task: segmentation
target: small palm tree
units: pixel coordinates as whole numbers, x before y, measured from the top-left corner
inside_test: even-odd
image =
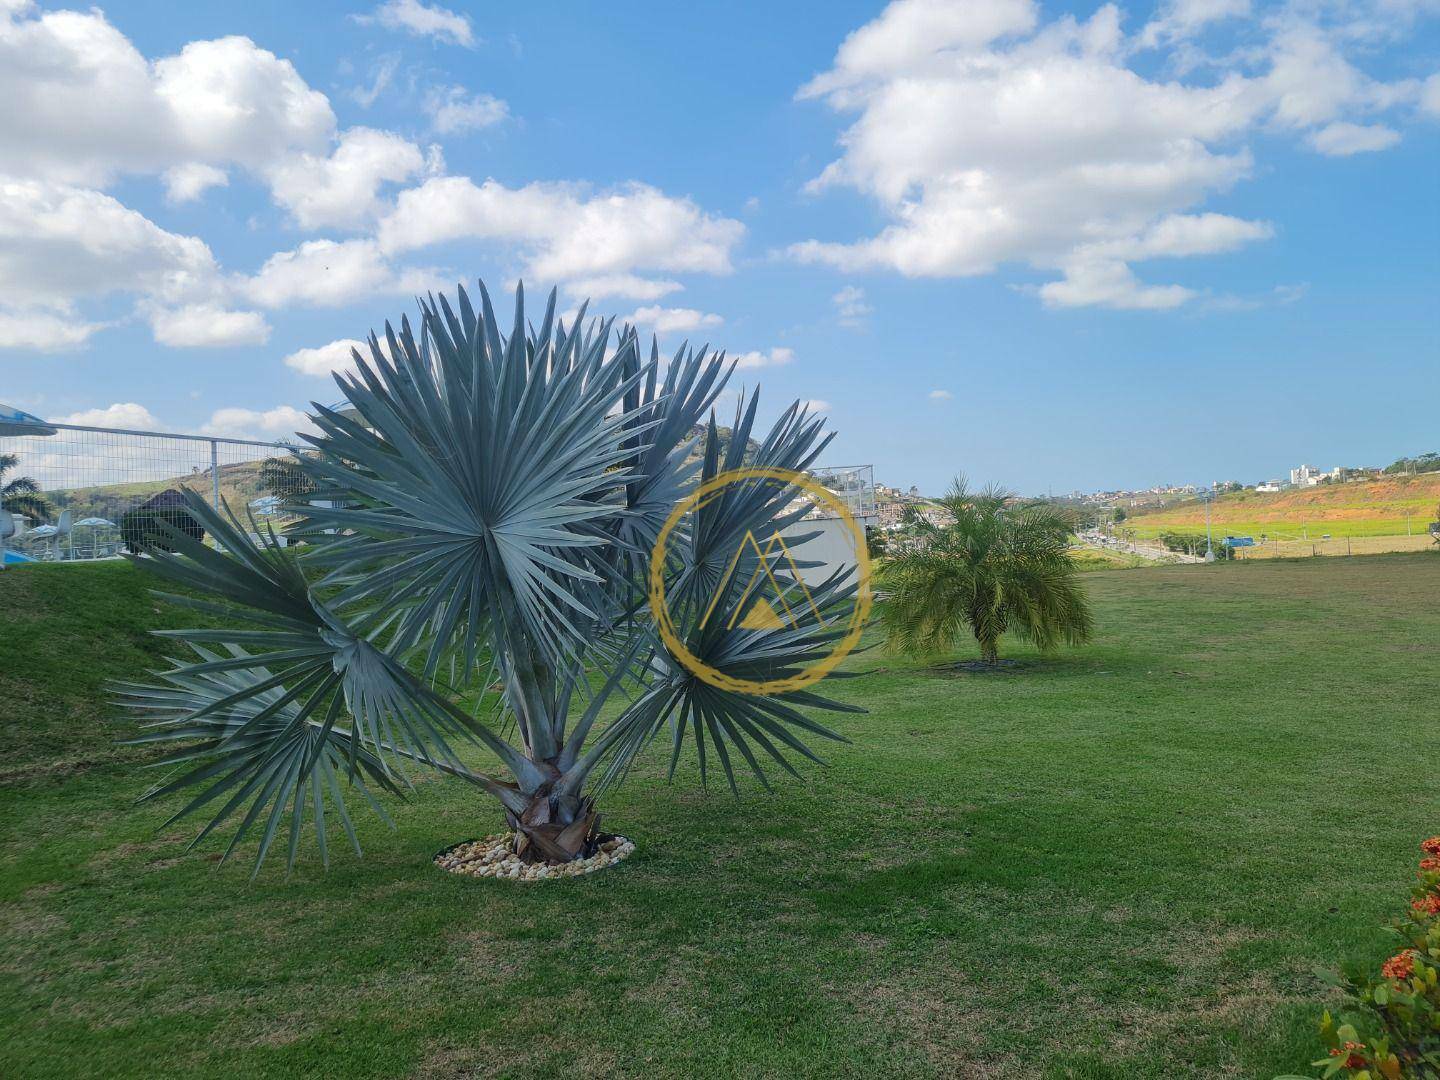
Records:
[[[972,493],[961,476],[940,504],[952,520],[939,525],[914,516],[907,543],[890,553],[879,583],[888,596],[882,615],[893,650],[912,655],[932,655],[951,649],[966,628],[974,635],[985,663],[998,662],[998,640],[1008,631],[1048,652],[1062,643],[1081,644],[1090,638],[1093,619],[1068,550],[1070,522],[1062,510],[1046,504],[1015,505],[1012,493],[993,487]]]
[[[8,453],[0,453],[0,505],[13,512],[20,513],[41,522],[48,520],[52,511],[50,503],[41,492],[37,482],[31,477],[21,476],[5,482],[4,475],[19,464],[19,456]]]

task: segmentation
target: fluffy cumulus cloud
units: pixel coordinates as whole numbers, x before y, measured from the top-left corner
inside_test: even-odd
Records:
[[[394,211],[380,222],[378,236],[382,250],[395,254],[456,240],[475,239],[514,244],[520,251],[526,276],[546,282],[582,279],[617,279],[650,271],[725,274],[732,270],[731,253],[744,234],[742,223],[707,213],[690,199],[671,196],[649,185],[635,182],[599,192],[584,184],[539,182],[512,189],[492,179],[477,184],[465,176],[438,177],[398,194]]]
[[[873,310],[866,300],[866,294],[862,288],[852,285],[847,285],[835,293],[832,298],[840,325],[852,327],[861,326]]]
[[[378,195],[383,184],[403,182],[426,168],[426,157],[416,145],[392,133],[366,128],[352,128],[343,133],[329,154],[298,153],[271,166],[266,173],[276,202],[289,210],[296,223],[307,229],[361,226],[373,220],[382,210]]]
[[[259,410],[237,407],[229,407],[216,410],[201,430],[204,434],[242,438],[293,440],[297,432],[311,432],[315,430],[306,413],[291,406],[283,405],[267,410]]]
[[[217,267],[209,247],[199,239],[168,232],[107,194],[54,181],[0,178],[0,348],[54,351],[83,345],[100,326],[78,314],[78,302],[120,292],[139,291],[164,301],[180,301],[204,292],[216,279]]]
[[[1196,210],[1249,175],[1255,166],[1243,139],[1261,128],[1303,133],[1324,154],[1380,150],[1400,137],[1385,125],[1359,125],[1351,117],[1423,107],[1425,85],[1414,79],[1385,84],[1361,72],[1347,55],[1361,30],[1287,7],[1265,20],[1240,20],[1248,11],[1246,0],[1175,0],[1161,5],[1152,21],[1127,38],[1119,8],[1107,3],[1082,22],[1067,14],[1047,23],[1032,0],[897,0],[842,43],[831,68],[800,88],[800,99],[819,99],[852,121],[840,136],[841,154],[808,185],[812,194],[843,185],[873,197],[890,220],[878,234],[857,240],[807,240],[788,249],[793,258],[849,271],[885,267],[912,276],[972,276],[1013,263],[1063,275],[1037,290],[1050,305],[1173,308],[1196,294],[1180,285],[1148,285],[1133,271],[1133,262],[1222,253],[1272,235],[1269,225]],[[1200,55],[1198,41],[1207,31],[1234,24],[1258,37],[1218,58]],[[1203,69],[1203,78],[1152,74],[1156,49],[1169,73]]]
[[[728,358],[734,361],[737,368],[743,370],[790,364],[795,358],[794,350],[784,347],[774,347],[767,351],[757,350],[729,354]]]
[[[643,301],[654,301],[684,288],[680,283],[672,280],[647,279],[633,274],[612,274],[574,279],[566,283],[566,293],[577,299],[587,299],[597,301],[614,297]]]
[[[356,21],[365,24],[372,24],[445,43],[468,47],[474,46],[477,42],[469,17],[438,5],[427,5],[419,0],[388,0],[368,15],[356,16]]]
[[[505,101],[484,93],[471,94],[459,85],[442,88],[431,88],[424,100],[424,109],[431,119],[432,126],[438,134],[458,134],[499,124],[510,115]]]
[[[149,314],[155,341],[168,346],[178,348],[228,347],[266,344],[272,330],[263,314],[254,311],[228,310],[216,304],[198,303],[171,309],[156,309]]]
[[[100,326],[80,319],[68,312],[60,316],[49,310],[28,309],[13,310],[0,306],[0,349],[10,349],[45,352],[53,352],[76,348],[84,344]]]
[[[173,203],[185,203],[199,200],[209,188],[228,186],[229,175],[220,167],[198,162],[191,162],[177,165],[165,170],[162,175],[166,190],[166,199]]]
[[[214,436],[284,441],[294,441],[296,432],[315,432],[315,428],[305,411],[288,405],[281,405],[268,409],[255,409],[240,407],[228,407],[215,410],[207,421],[192,433]],[[144,431],[186,431],[184,427],[163,421],[144,405],[134,402],[119,402],[80,411],[56,418],[57,422],[84,426]]]
[[[255,275],[238,280],[236,287],[245,296],[262,307],[273,308],[300,305],[339,307],[375,295],[415,295],[433,288],[444,288],[447,284],[432,271],[395,268],[374,241],[366,238],[346,241],[320,240],[306,241],[294,249],[272,255]]]
[[[437,147],[428,152],[392,133],[363,128],[339,131],[327,96],[309,87],[292,64],[241,36],[191,42],[172,55],[149,61],[98,10],[45,12],[13,2],[0,7],[0,143],[6,150],[0,165],[0,348],[51,350],[82,345],[101,325],[81,315],[81,302],[116,293],[130,295],[160,344],[178,347],[264,344],[270,331],[263,314],[239,309],[236,302],[328,304],[431,280],[393,268],[373,246],[353,248],[330,241],[335,251],[304,245],[271,258],[252,279],[223,274],[205,241],[164,229],[102,189],[126,175],[153,175],[170,203],[191,203],[230,183],[232,171],[241,169],[269,188],[273,200],[303,230],[364,228],[384,212],[384,190],[443,168]],[[280,286],[303,270],[315,275],[282,293]]]
[[[150,63],[99,10],[30,12],[0,9],[0,117],[0,144],[5,146],[5,172],[95,187],[124,172],[155,173],[189,163],[260,168],[296,150],[323,151],[333,132],[336,119],[325,95],[308,87],[292,64],[241,36],[189,43],[178,53]]]
[[[441,150],[370,126],[341,129],[326,95],[308,85],[293,63],[241,35],[191,42],[170,54],[148,59],[97,9],[52,12],[15,0],[0,2],[0,241],[0,349],[60,350],[82,346],[106,324],[86,310],[104,297],[127,296],[160,344],[177,347],[265,344],[270,329],[262,308],[351,305],[377,295],[407,295],[453,282],[421,265],[416,252],[453,241],[492,240],[527,277],[566,285],[568,293],[652,304],[681,287],[675,274],[728,272],[744,226],[645,184],[631,183],[600,191],[580,183],[540,183],[515,187],[446,174]],[[298,235],[255,268],[220,268],[205,240],[160,227],[106,189],[147,177],[173,206],[221,197],[240,178],[262,185]],[[389,0],[360,20],[440,42],[471,46],[477,43],[468,17],[422,0]],[[509,113],[503,100],[459,86],[443,85],[423,100],[434,132],[454,136],[502,122]],[[711,316],[675,307],[656,314],[657,323],[710,325]],[[393,79],[394,63],[384,60],[366,96],[371,102]]]
[[[1395,145],[1402,139],[1399,132],[1382,124],[1360,125],[1347,122],[1334,122],[1311,134],[1308,139],[1309,144],[1320,153],[1332,156],[1348,156],[1359,153],[1382,151]]]
[[[158,430],[161,426],[160,421],[144,406],[133,402],[112,404],[106,407],[95,408],[60,417],[58,422],[86,426],[117,428],[135,430]]]
[[[656,305],[638,308],[625,321],[641,326],[648,326],[658,335],[676,332],[684,332],[723,325],[724,320],[721,316],[689,308],[667,308]]]
[[[54,181],[0,179],[0,303],[48,305],[127,289],[176,298],[212,280],[217,270],[212,253],[204,241],[166,231],[107,194]]]
[[[355,339],[339,339],[318,347],[302,348],[286,356],[283,363],[302,374],[314,376],[328,376],[335,372],[352,370],[354,366],[352,350],[360,352],[362,356],[370,356],[367,344]]]

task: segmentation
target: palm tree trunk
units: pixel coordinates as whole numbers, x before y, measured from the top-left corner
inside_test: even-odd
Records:
[[[979,642],[982,661],[989,664],[997,664],[999,660],[997,641],[992,637],[981,637],[977,634],[977,641]]]
[[[528,862],[562,863],[586,857],[594,853],[598,840],[599,815],[590,796],[575,797],[557,794],[550,783],[530,795],[530,804],[523,813],[518,814],[507,808],[506,821],[514,831],[516,855]]]

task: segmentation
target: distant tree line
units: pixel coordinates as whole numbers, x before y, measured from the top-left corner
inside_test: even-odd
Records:
[[[1432,451],[1412,457],[1402,457],[1383,469],[1384,474],[1413,474],[1440,470],[1440,452]]]

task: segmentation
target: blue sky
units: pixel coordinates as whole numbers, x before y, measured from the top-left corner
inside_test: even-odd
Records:
[[[347,353],[342,343],[412,309],[415,290],[483,277],[493,290],[562,288],[562,307],[598,289],[597,309],[661,329],[662,345],[705,340],[747,358],[737,378],[762,385],[772,413],[795,397],[823,402],[838,432],[830,464],[875,463],[879,480],[937,490],[957,471],[1031,492],[1269,476],[1296,464],[1379,464],[1440,443],[1440,19],[1424,0],[1256,5],[1240,0],[1065,6],[1010,0],[803,5],[380,4],[108,5],[102,10],[0,0],[0,96],[19,105],[0,121],[0,400],[51,417],[264,436],[293,430],[306,403],[336,397],[325,371]]]

